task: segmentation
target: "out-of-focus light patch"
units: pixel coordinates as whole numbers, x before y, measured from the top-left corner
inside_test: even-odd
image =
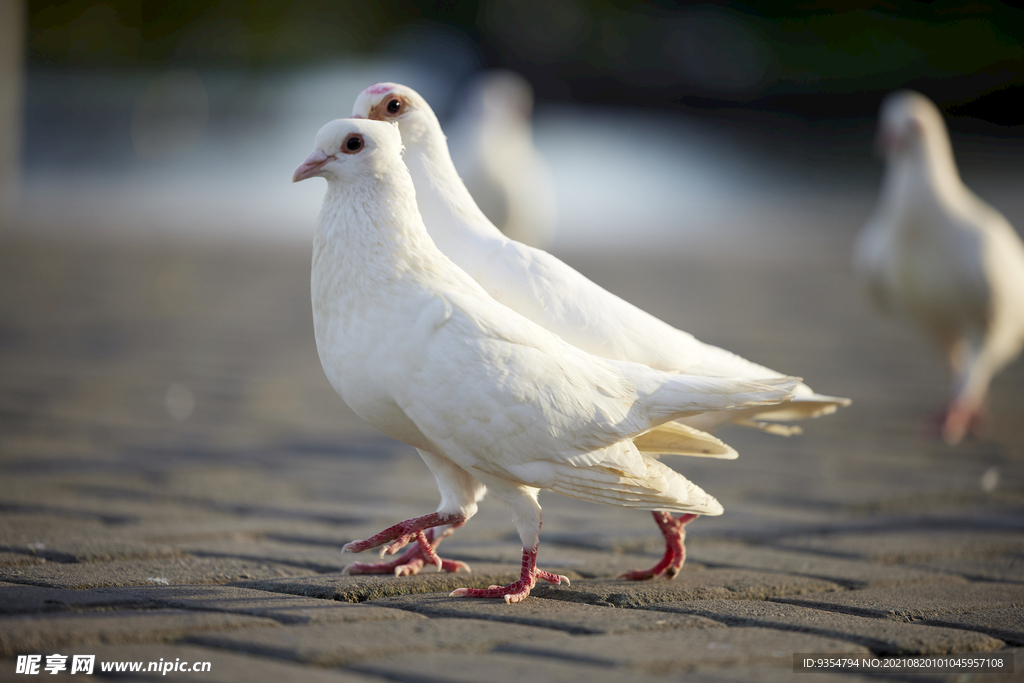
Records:
[[[259,74],[237,71],[202,72],[202,83],[208,96],[210,117],[200,138],[185,150],[183,136],[168,119],[168,132],[178,140],[170,146],[153,137],[159,129],[154,120],[144,124],[146,149],[166,155],[143,159],[133,146],[133,127],[121,124],[151,101],[167,102],[166,88],[158,85],[159,78],[140,86],[137,73],[85,75],[48,71],[35,78],[39,84],[34,105],[41,113],[61,109],[109,112],[98,121],[92,119],[93,130],[68,125],[26,147],[25,177],[18,206],[22,229],[38,232],[67,230],[128,237],[145,237],[162,234],[204,239],[233,239],[307,242],[311,238],[324,192],[324,182],[318,179],[293,185],[290,174],[311,150],[316,133],[326,122],[350,115],[357,94],[370,85],[384,81],[406,83],[432,102],[446,102],[456,87],[447,74],[431,69],[425,62],[376,60],[343,61],[300,70]],[[158,92],[148,96],[135,94],[151,89]],[[199,90],[192,80],[192,94]]]
[[[193,393],[188,387],[181,383],[175,382],[170,385],[165,395],[165,406],[170,417],[177,422],[183,422],[189,418],[194,410],[196,401]]]
[[[1000,478],[1000,473],[997,467],[994,466],[987,469],[983,474],[980,480],[981,489],[986,493],[992,493],[998,486]]]
[[[683,118],[653,115],[643,110],[565,107],[543,109],[535,119],[534,136],[537,148],[552,171],[558,203],[558,223],[555,242],[559,248],[624,246],[684,237],[693,238],[707,226],[717,224],[728,211],[739,208],[737,198],[750,188],[751,178],[725,142],[717,138],[711,131]]]
[[[133,147],[138,156],[145,159],[158,159],[182,153],[197,145],[203,135],[209,116],[209,100],[206,87],[197,72],[190,70],[176,70],[156,77],[138,98],[132,115],[131,136]]]

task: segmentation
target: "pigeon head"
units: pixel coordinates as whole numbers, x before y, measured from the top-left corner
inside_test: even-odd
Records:
[[[876,142],[877,148],[889,159],[907,158],[921,158],[927,156],[934,156],[940,146],[948,146],[948,137],[941,114],[935,105],[925,96],[917,92],[909,90],[901,90],[888,94],[881,104],[879,128]]]
[[[414,90],[406,86],[393,83],[378,83],[367,88],[358,96],[353,108],[352,117],[398,123],[402,137],[407,144],[414,144],[429,130],[433,127],[440,129],[436,116],[425,100]]]
[[[324,125],[317,134],[313,151],[293,173],[293,183],[316,176],[324,177],[328,180],[343,181],[370,174],[379,175],[386,172],[397,163],[401,165],[402,141],[397,126],[376,121],[353,119],[339,119]]]
[[[534,94],[532,86],[525,78],[516,72],[500,69],[496,69],[486,72],[477,78],[473,84],[466,105],[475,111],[477,115],[500,120],[505,119],[529,121],[532,115],[534,104]]]

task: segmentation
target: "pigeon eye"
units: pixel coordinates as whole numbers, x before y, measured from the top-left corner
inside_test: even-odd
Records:
[[[363,147],[364,143],[362,137],[356,133],[347,137],[342,146],[342,152],[349,154],[353,154],[359,152]]]
[[[398,113],[401,109],[401,100],[397,99],[391,99],[387,104],[386,109],[388,113],[394,115]]]

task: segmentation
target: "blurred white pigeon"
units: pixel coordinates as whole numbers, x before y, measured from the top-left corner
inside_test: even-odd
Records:
[[[405,159],[415,183],[418,204],[429,233],[442,252],[460,266],[495,299],[586,352],[609,359],[638,362],[663,371],[717,377],[770,378],[782,374],[746,360],[726,350],[706,344],[617,297],[547,252],[508,239],[484,216],[461,181],[452,162],[440,124],[428,104],[413,89],[393,83],[379,83],[361,92],[354,106],[353,117],[398,122],[406,149]],[[849,403],[849,399],[820,395],[800,383],[792,400],[781,405],[724,412],[709,412],[685,420],[686,425],[706,431],[728,421],[783,435],[799,432],[799,428],[777,423],[828,414]],[[626,573],[623,578],[644,579],[664,573],[673,578],[683,563],[682,547],[686,522],[655,513],[655,519],[667,540],[665,557],[652,569]],[[681,450],[663,449],[662,453],[688,454]]]
[[[547,246],[553,237],[556,220],[556,201],[553,182],[549,170],[533,144],[532,132],[533,91],[528,81],[515,72],[497,69],[485,72],[473,80],[449,128],[453,159],[471,194],[484,214],[509,238],[540,248]]]
[[[415,538],[426,556],[437,562],[426,529],[464,522],[475,513],[484,484],[509,505],[524,548],[521,579],[505,587],[457,590],[454,594],[520,601],[540,578],[556,584],[568,579],[536,569],[541,514],[536,495],[541,487],[584,500],[670,513],[721,514],[721,504],[683,477],[637,449],[632,440],[660,424],[706,410],[724,410],[778,402],[791,397],[795,378],[771,378],[755,381],[672,375],[630,362],[605,360],[585,353],[497,302],[434,246],[418,213],[414,185],[401,157],[402,143],[397,125],[348,119],[331,122],[319,131],[313,153],[295,170],[294,182],[319,175],[329,182],[314,238],[311,283],[312,308],[317,349],[328,380],[352,410],[381,431],[426,453],[443,495],[436,513],[404,521],[366,540],[349,543],[345,549],[356,552],[385,544],[391,553]]]
[[[965,186],[959,176],[944,121],[934,103],[914,91],[897,91],[887,96],[881,106],[878,141],[884,149],[886,164],[879,202],[855,245],[855,266],[867,284],[873,302],[883,311],[895,311],[911,317],[947,354],[952,374],[952,387],[941,430],[943,438],[952,445],[960,441],[968,429],[979,429],[985,420],[985,398],[992,376],[1018,355],[1024,343],[1024,244],[1006,219]]]

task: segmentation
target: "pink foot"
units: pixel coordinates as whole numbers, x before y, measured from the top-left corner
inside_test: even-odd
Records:
[[[960,404],[954,402],[945,410],[940,419],[940,435],[950,445],[957,445],[969,432],[973,437],[981,439],[987,436],[991,427],[991,419],[986,406],[984,402],[974,407],[962,403]]]
[[[354,563],[345,568],[345,574],[368,574],[393,573],[397,576],[416,574],[427,562],[435,565],[439,571],[457,572],[460,568],[469,571],[469,567],[466,563],[439,558],[435,550],[440,541],[466,522],[466,517],[459,515],[434,513],[403,521],[365,540],[348,543],[342,548],[342,552],[358,552],[383,545],[379,556],[394,554],[415,538],[417,545],[392,562],[370,563]],[[449,529],[435,539],[433,528],[441,525],[451,525]]]
[[[673,579],[679,572],[685,561],[686,556],[685,543],[686,526],[699,515],[693,514],[686,514],[674,519],[669,512],[653,512],[652,514],[666,541],[666,550],[661,560],[653,567],[647,570],[634,570],[622,574],[617,578],[628,580],[647,580],[665,574],[668,579]]]
[[[531,550],[524,548],[522,564],[521,577],[518,581],[503,587],[493,585],[486,589],[457,588],[449,596],[456,597],[502,598],[509,604],[521,601],[527,597],[539,578],[557,585],[563,583],[570,585],[569,579],[562,575],[557,575],[536,568],[537,546]]]
[[[370,563],[355,562],[349,565],[344,569],[343,573],[349,575],[374,574],[393,574],[397,577],[415,575],[428,563],[437,566],[436,559],[440,561],[439,571],[455,573],[461,570],[471,573],[471,568],[467,563],[438,557],[435,553],[432,557],[428,557],[419,542],[396,559],[388,562]],[[425,532],[427,544],[435,551],[441,540],[451,534],[457,526],[452,526],[434,540],[434,529],[430,529]]]

